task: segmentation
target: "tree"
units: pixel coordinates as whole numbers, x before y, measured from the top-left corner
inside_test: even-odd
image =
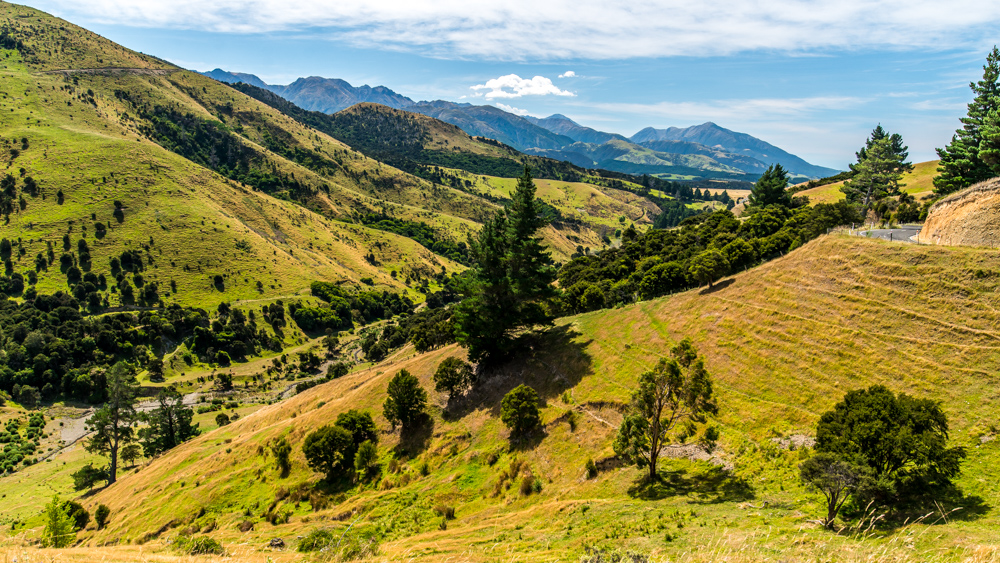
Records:
[[[354,447],[351,433],[342,427],[335,425],[322,427],[306,436],[302,449],[310,468],[325,474],[327,480],[333,481],[338,470],[351,467],[347,461],[347,453]]]
[[[420,386],[419,380],[404,369],[395,375],[388,385],[387,392],[388,396],[383,404],[385,418],[391,423],[394,430],[397,424],[401,425],[404,432],[408,431],[420,418],[424,412],[427,398],[426,392]]]
[[[146,457],[152,457],[168,450],[199,434],[198,424],[192,424],[194,413],[192,409],[183,404],[183,396],[177,391],[170,389],[165,389],[157,395],[158,407],[142,417],[149,425],[139,431],[139,437]]]
[[[909,165],[903,161],[903,156],[894,150],[891,138],[884,137],[873,142],[866,152],[864,157],[854,168],[854,176],[849,180],[845,181],[841,189],[846,195],[849,202],[856,203],[861,203],[863,208],[867,210],[873,202],[888,196],[899,195],[900,181],[904,172]]]
[[[72,544],[76,537],[73,520],[69,515],[65,504],[55,495],[50,503],[46,505],[44,514],[45,520],[41,542],[43,547],[63,548]]]
[[[967,116],[960,119],[962,125],[953,136],[950,143],[944,149],[936,149],[940,159],[938,174],[933,181],[937,195],[946,195],[1000,174],[1000,168],[996,168],[996,158],[1000,153],[995,152],[1000,146],[997,114],[1000,109],[1000,50],[995,46],[988,55],[986,63],[983,67],[983,78],[978,82],[969,83],[976,97],[968,106]]]
[[[512,437],[525,435],[538,427],[541,421],[538,406],[539,398],[535,390],[528,386],[522,384],[505,394],[501,403],[501,421],[510,429]]]
[[[456,357],[452,356],[447,358],[440,363],[433,377],[435,384],[435,391],[440,392],[447,391],[450,397],[454,395],[456,391],[465,389],[472,383],[473,375],[472,367],[467,363]]]
[[[111,512],[109,508],[103,504],[99,504],[95,512],[95,522],[99,530],[105,528],[110,517]]]
[[[551,257],[536,234],[545,224],[535,192],[530,170],[526,167],[507,207],[482,225],[477,239],[469,239],[470,253],[475,265],[462,290],[464,297],[455,310],[455,338],[469,350],[471,361],[500,360],[512,354],[516,347],[515,337],[520,331],[539,325],[550,325],[553,318],[545,305],[559,294],[553,284],[557,276]]]
[[[135,463],[142,455],[142,448],[136,443],[125,445],[121,450],[120,457],[124,465],[128,467],[134,467]]]
[[[361,480],[369,477],[376,472],[378,465],[378,457],[376,445],[371,441],[365,441],[359,446],[355,457],[354,464],[355,472]]]
[[[228,426],[231,422],[230,417],[224,413],[220,413],[215,417],[215,421],[218,427]]]
[[[765,207],[769,205],[782,205],[788,208],[791,204],[791,197],[786,191],[788,183],[788,172],[779,164],[773,164],[767,168],[754,185],[749,196],[749,206],[754,207]]]
[[[842,507],[861,486],[864,478],[863,469],[832,454],[826,453],[819,453],[803,462],[800,466],[800,477],[809,486],[817,490],[824,495],[827,505],[827,515],[822,523],[828,528],[833,528],[836,517]]]
[[[615,453],[628,462],[648,469],[648,477],[650,481],[657,479],[657,465],[661,451],[673,429],[681,420],[700,421],[706,413],[713,412],[711,379],[696,351],[687,340],[675,348],[671,358],[661,358],[655,367],[640,376],[638,389],[633,393],[629,410],[620,427],[613,445]]]
[[[348,431],[351,436],[351,447],[344,454],[345,459],[344,463],[348,465],[353,464],[356,453],[360,447],[365,442],[378,443],[378,430],[370,413],[352,409],[338,415],[335,425]]]
[[[727,259],[720,251],[713,249],[709,249],[693,257],[689,263],[688,268],[689,276],[700,284],[707,283],[710,289],[713,285],[713,282],[728,273],[730,269],[730,265]]]
[[[64,501],[64,507],[73,524],[73,529],[76,531],[83,530],[86,526],[90,519],[90,515],[83,505],[72,500]]]
[[[884,139],[890,139],[891,153],[898,156],[903,168],[904,172],[912,171],[913,165],[905,160],[908,158],[908,147],[904,145],[901,135],[895,133],[891,135],[887,132],[878,124],[866,141],[865,145],[856,154],[858,164],[866,159],[868,151],[871,149],[875,142]],[[856,171],[857,164],[850,164],[849,166],[852,172]]]
[[[86,448],[89,452],[107,456],[110,460],[108,484],[113,484],[117,479],[119,449],[135,440],[135,427],[139,418],[135,408],[138,385],[134,376],[124,362],[118,362],[109,369],[106,375],[107,393],[108,397],[106,403],[86,422],[88,429],[93,432],[93,436],[86,444]]]
[[[108,474],[106,468],[96,468],[89,463],[77,471],[71,474],[74,484],[74,489],[78,491],[85,489],[90,489],[100,481],[108,481]]]
[[[867,388],[851,391],[831,410],[822,415],[817,427],[815,451],[828,453],[869,469],[878,486],[873,495],[887,501],[946,484],[960,472],[960,462],[966,456],[962,447],[947,447],[948,423],[939,403],[928,399],[917,399],[902,393],[896,395],[884,386],[878,385]]]
[[[156,382],[164,380],[164,363],[162,359],[158,357],[151,358],[147,365],[147,370],[150,380]]]

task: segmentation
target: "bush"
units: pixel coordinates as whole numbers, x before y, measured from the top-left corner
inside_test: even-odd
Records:
[[[216,540],[208,536],[201,536],[194,538],[179,538],[176,543],[179,550],[190,555],[225,555],[225,551],[220,543]]]
[[[522,384],[505,395],[501,403],[501,420],[511,431],[511,436],[522,436],[535,429],[540,425],[540,416],[538,406],[538,396],[534,389]]]
[[[222,427],[227,425],[231,423],[230,417],[223,413],[219,413],[215,419],[217,426]]]
[[[378,460],[377,449],[374,443],[370,441],[364,441],[358,448],[354,461],[355,471],[358,476],[363,479],[368,477],[377,472],[378,464]]]
[[[104,528],[107,524],[109,520],[111,512],[109,508],[106,505],[100,504],[97,508],[95,512],[95,522],[99,530]]]
[[[585,465],[585,475],[587,479],[591,479],[595,478],[598,474],[598,470],[594,461],[589,457]]]
[[[297,547],[297,552],[304,553],[318,551],[330,546],[334,539],[333,533],[327,529],[315,529],[301,539]]]
[[[345,463],[347,455],[353,448],[353,437],[349,431],[339,426],[325,426],[307,435],[303,443],[302,450],[310,468],[324,473],[328,480],[333,480],[339,470],[349,467]]]
[[[465,389],[472,384],[473,378],[473,372],[471,366],[467,363],[456,357],[448,357],[439,364],[433,378],[435,385],[435,390],[439,392],[448,391],[449,398],[457,392]]]
[[[446,520],[451,520],[455,518],[455,508],[444,504],[440,504],[436,506],[435,505],[434,510],[437,515],[442,516]]]
[[[67,515],[72,519],[75,531],[83,530],[90,521],[90,514],[81,504],[71,500],[67,500],[64,504]]]
[[[291,451],[291,447],[287,440],[283,437],[273,443],[271,447],[272,452],[275,456],[277,468],[284,474],[287,474],[291,468],[290,455]]]

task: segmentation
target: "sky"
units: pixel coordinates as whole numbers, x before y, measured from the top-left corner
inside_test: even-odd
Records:
[[[644,127],[682,127],[709,122],[755,136],[816,164],[844,170],[876,124],[905,138],[913,163],[936,159],[935,148],[947,144],[972,98],[969,82],[980,79],[987,53],[1000,41],[1000,2],[976,0],[686,0],[610,2],[599,0],[213,0],[27,0],[27,4],[87,28],[129,48],[151,54],[193,70],[221,69],[255,74],[269,84],[285,84],[305,75],[341,78],[355,85],[383,85],[415,100],[445,100],[494,105],[511,112],[542,117],[559,112],[588,127],[630,136]]]

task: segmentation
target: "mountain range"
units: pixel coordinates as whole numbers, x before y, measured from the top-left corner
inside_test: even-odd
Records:
[[[795,180],[825,177],[838,173],[835,169],[814,165],[795,155],[748,134],[733,131],[710,122],[686,128],[670,127],[662,130],[648,127],[629,137],[584,126],[561,114],[540,118],[513,114],[497,107],[439,100],[417,102],[382,86],[353,86],[344,80],[316,77],[300,78],[287,85],[269,85],[255,75],[216,69],[203,74],[216,80],[232,84],[241,82],[271,91],[303,109],[333,114],[359,103],[373,103],[429,116],[459,127],[469,135],[493,139],[525,153],[562,160],[587,168],[599,168],[633,174],[648,174],[670,179],[686,179],[723,178],[751,180],[773,163],[782,164]]]

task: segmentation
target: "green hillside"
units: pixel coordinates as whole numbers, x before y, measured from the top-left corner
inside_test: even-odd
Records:
[[[108,504],[117,516],[106,532],[87,532],[84,543],[167,541],[186,527],[206,527],[226,545],[262,545],[271,537],[295,538],[319,527],[341,531],[350,525],[379,535],[384,557],[431,560],[452,556],[471,561],[492,561],[499,543],[508,559],[573,560],[595,547],[694,560],[757,561],[780,553],[786,558],[858,561],[911,561],[916,553],[935,553],[935,560],[956,561],[996,552],[993,512],[1000,496],[994,469],[998,455],[991,422],[997,415],[993,389],[998,371],[996,276],[978,277],[975,272],[1000,270],[995,253],[976,249],[919,247],[834,235],[816,240],[782,258],[733,277],[712,292],[694,290],[671,297],[564,319],[537,341],[534,354],[498,370],[474,393],[451,403],[432,393],[433,430],[400,443],[380,415],[387,380],[402,367],[417,375],[426,389],[438,361],[459,351],[451,347],[421,356],[405,351],[383,364],[315,388],[175,449],[84,502]],[[856,534],[833,535],[812,523],[820,508],[818,495],[805,491],[795,475],[803,453],[780,446],[781,440],[811,435],[817,418],[848,390],[876,383],[944,403],[954,443],[966,446],[969,456],[958,484],[963,496],[939,498],[943,512],[962,507],[955,515]],[[718,448],[709,455],[696,446],[681,451],[705,461],[667,461],[668,483],[658,490],[637,490],[638,469],[617,467],[610,444],[634,379],[681,337],[691,337],[715,379],[719,412],[710,422],[722,428]],[[320,476],[307,469],[298,449],[305,434],[349,408],[369,409],[379,424],[382,476],[370,485],[342,485],[332,491],[316,485]],[[540,389],[545,433],[534,443],[511,446],[497,416],[500,396],[521,381]],[[293,472],[284,478],[274,468],[266,444],[281,435],[293,444]],[[541,492],[525,496],[506,484],[516,459],[517,475],[531,474],[542,479]],[[443,530],[434,506],[454,506],[456,517]],[[267,511],[288,511],[289,523],[272,526],[264,520]],[[601,468],[596,479],[584,478],[584,464],[590,458]],[[255,522],[252,532],[240,533],[235,527],[245,521]],[[714,462],[733,468],[722,473]]]

